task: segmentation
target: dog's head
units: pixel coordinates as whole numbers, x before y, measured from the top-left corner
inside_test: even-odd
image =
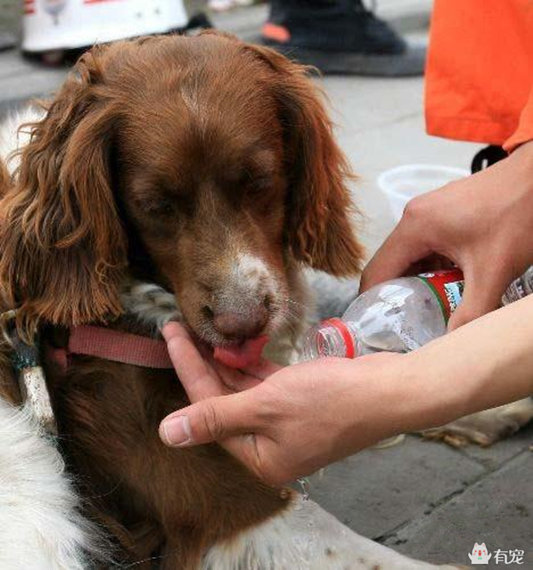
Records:
[[[66,325],[105,320],[121,312],[118,288],[125,271],[144,274],[175,292],[186,321],[201,338],[214,345],[231,344],[274,332],[288,316],[292,274],[302,264],[344,277],[358,271],[362,250],[352,234],[349,193],[344,183],[350,171],[332,136],[332,129],[318,92],[302,68],[269,49],[250,46],[228,36],[210,33],[193,38],[171,37],[151,38],[96,48],[84,55],[48,109],[45,119],[34,127],[32,139],[23,152],[17,182],[4,201],[2,211],[0,278],[30,322],[40,319]]]

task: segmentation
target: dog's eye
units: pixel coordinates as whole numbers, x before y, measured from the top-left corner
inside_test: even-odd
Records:
[[[148,214],[156,216],[171,216],[175,211],[175,206],[174,202],[170,199],[155,199],[147,201],[142,205],[144,207]]]
[[[251,185],[252,185],[253,191],[262,193],[270,189],[272,185],[272,181],[270,177],[265,176],[263,177],[257,177],[253,179]]]
[[[269,176],[248,176],[245,178],[243,177],[242,185],[246,190],[246,194],[255,197],[262,196],[271,188],[272,182]]]

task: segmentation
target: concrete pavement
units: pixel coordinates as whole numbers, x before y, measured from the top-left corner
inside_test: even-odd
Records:
[[[494,558],[487,567],[533,568],[533,495],[531,484],[533,426],[487,450],[474,447],[453,449],[439,443],[425,441],[410,435],[399,445],[386,449],[368,450],[328,468],[325,473],[311,478],[310,493],[312,497],[358,532],[384,543],[411,556],[437,562],[469,563],[468,554],[476,543],[485,542],[489,551],[517,549],[525,550],[524,564],[494,564]],[[409,163],[431,163],[467,168],[477,145],[447,141],[429,137],[423,131],[423,79],[387,79],[352,77],[327,77],[320,81],[329,97],[340,143],[360,178],[353,188],[354,197],[362,212],[360,231],[370,255],[389,232],[393,224],[386,200],[377,187],[376,178],[379,173],[394,166]],[[23,61],[15,51],[0,53],[0,113],[32,96],[45,94],[56,88],[66,74],[64,69],[48,69]],[[418,41],[425,39],[431,2],[427,0],[381,0],[378,5],[382,15]],[[217,25],[247,38],[255,38],[266,13],[264,5],[217,16]]]

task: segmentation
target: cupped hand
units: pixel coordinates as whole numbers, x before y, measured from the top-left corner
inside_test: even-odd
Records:
[[[423,269],[438,268],[442,263],[451,261],[462,269],[465,279],[465,287],[463,301],[450,320],[449,329],[453,329],[497,308],[503,293],[512,280],[522,274],[533,261],[533,241],[530,234],[533,227],[533,140],[519,148],[507,158],[483,171],[412,200],[407,206],[400,222],[366,267],[361,280],[361,293],[380,282],[403,275],[419,272],[422,262],[430,260],[430,266]]]
[[[400,431],[403,427],[395,423],[396,412],[401,412],[402,406],[398,404],[403,355],[382,353],[353,360],[331,358],[284,367],[265,361],[253,369],[242,371],[232,370],[214,360],[208,351],[198,348],[181,324],[171,323],[162,330],[176,371],[193,405],[170,414],[160,425],[160,436],[167,445],[184,447],[217,441],[259,477],[272,484],[281,484],[307,474],[391,435]]]

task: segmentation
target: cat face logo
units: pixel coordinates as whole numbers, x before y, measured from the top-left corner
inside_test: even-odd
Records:
[[[479,544],[476,542],[471,553],[468,554],[472,565],[484,565],[488,564],[492,554],[489,554],[485,543]]]

